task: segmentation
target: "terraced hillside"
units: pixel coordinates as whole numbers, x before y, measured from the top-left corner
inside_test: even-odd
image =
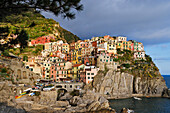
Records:
[[[69,43],[79,40],[79,37],[78,37],[72,33],[64,29],[60,26],[58,22],[57,22],[52,19],[47,19],[38,12],[35,12],[32,10],[28,11],[24,11],[18,14],[12,14],[4,17],[0,19],[0,38],[2,38],[11,34],[16,34],[23,29],[26,31],[29,37],[29,41],[30,39],[34,39],[38,37],[51,34],[55,34],[56,36],[56,38],[65,40]]]

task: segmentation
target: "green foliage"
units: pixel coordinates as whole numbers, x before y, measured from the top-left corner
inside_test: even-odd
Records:
[[[20,44],[21,48],[25,48],[27,46],[28,36],[28,35],[25,30],[22,30],[18,36],[17,38]]]
[[[152,62],[152,59],[149,55],[145,55],[145,57],[147,61],[148,62]]]
[[[23,61],[28,61],[28,56],[26,55],[23,56]]]
[[[154,66],[153,68],[155,71],[159,71],[158,67]]]
[[[130,68],[131,65],[129,64],[122,64],[122,66],[126,68]]]
[[[7,71],[7,69],[6,68],[2,68],[1,71],[1,73],[6,73]]]
[[[38,96],[42,94],[40,93],[42,92],[38,91],[33,92],[35,93],[35,96]]]
[[[40,54],[44,47],[43,45],[38,45],[36,46],[35,47],[35,51],[31,52],[35,55],[36,55]]]
[[[117,54],[123,54],[125,52],[121,51],[118,47],[117,52]]]
[[[9,56],[9,54],[8,50],[5,50],[5,51],[1,53],[5,56]]]
[[[117,61],[121,60],[118,58],[114,58],[113,61],[117,62]]]
[[[73,19],[75,18],[75,12],[72,12],[73,9],[77,11],[81,11],[83,10],[83,6],[80,2],[82,1],[80,0],[28,0],[30,1],[22,0],[1,0],[0,3],[0,8],[1,10],[4,9],[1,12],[0,17],[2,16],[3,17],[9,14],[19,13],[23,11],[23,10],[34,9],[40,9],[45,11],[49,11],[56,15],[56,16],[60,15],[64,18]]]
[[[6,16],[4,20],[0,21],[0,26],[3,26],[1,27],[0,28],[1,31],[0,31],[1,37],[5,37],[10,34],[19,34],[23,29],[26,32],[29,39],[37,39],[35,38],[47,35],[52,34],[56,32],[60,32],[58,33],[61,34],[61,38],[60,36],[59,38],[67,39],[65,40],[69,43],[79,40],[79,38],[75,35],[59,26],[59,23],[55,21],[52,19],[47,19],[43,17],[40,13],[37,13],[31,10],[27,11],[24,11],[16,14],[8,15]],[[56,25],[58,26],[55,26]],[[2,34],[1,32],[2,31]]]
[[[75,42],[79,40],[80,40],[80,38],[70,32],[66,30],[61,27],[59,27],[56,29],[60,32],[61,36],[60,37],[64,38],[68,43]]]

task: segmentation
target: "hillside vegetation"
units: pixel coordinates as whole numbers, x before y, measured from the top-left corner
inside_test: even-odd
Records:
[[[62,39],[65,40],[69,43],[79,40],[79,37],[78,37],[70,32],[64,29],[60,26],[58,22],[57,22],[52,19],[47,19],[38,12],[34,12],[33,10],[28,10],[30,11],[24,11],[20,13],[17,14],[13,14],[3,17],[0,22],[1,38],[3,38],[3,36],[7,36],[11,34],[17,34],[17,32],[19,32],[23,29],[27,32],[29,39],[29,40],[34,39],[38,37],[47,35],[52,34],[59,34],[55,37],[58,39]]]
[[[133,52],[128,50],[124,50],[122,51],[118,50],[118,57],[119,55],[118,59],[115,59],[115,61],[119,62],[120,66],[120,70],[121,72],[125,72],[131,74],[135,76],[142,77],[147,77],[151,78],[161,76],[161,75],[158,68],[154,63],[152,60],[152,59],[149,55],[145,55],[145,61],[144,59],[138,60],[134,60],[133,55],[134,53]]]

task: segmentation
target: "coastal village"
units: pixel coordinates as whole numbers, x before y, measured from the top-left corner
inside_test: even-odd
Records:
[[[75,42],[69,44],[65,41],[61,40],[55,41],[54,42],[55,38],[54,36],[46,36],[38,37],[37,39],[31,40],[28,42],[28,46],[33,47],[40,45],[43,45],[44,50],[41,51],[41,55],[35,56],[33,56],[29,55],[27,59],[21,59],[22,62],[23,60],[24,66],[25,68],[37,74],[42,78],[45,80],[51,80],[54,82],[82,82],[86,84],[90,83],[98,72],[100,70],[104,70],[106,65],[109,68],[116,71],[120,68],[119,62],[117,62],[117,58],[121,55],[117,53],[123,50],[125,50],[132,51],[134,55],[134,60],[140,60],[145,59],[145,53],[143,44],[134,40],[127,40],[127,37],[118,36],[116,37],[112,37],[108,35],[107,36],[99,37],[92,37],[91,39],[85,40],[79,40]],[[20,71],[17,71],[17,76],[23,76]],[[18,45],[14,47],[20,47],[19,43]]]

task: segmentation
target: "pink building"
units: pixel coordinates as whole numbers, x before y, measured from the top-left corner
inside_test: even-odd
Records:
[[[60,62],[56,64],[57,72],[56,76],[57,74],[56,81],[58,81],[59,83],[60,79],[61,78],[67,78],[67,70],[65,68],[65,62]]]
[[[95,75],[98,73],[99,69],[100,68],[96,68],[95,66],[87,66],[85,67],[86,77],[86,84],[91,83],[89,82],[93,81]]]
[[[84,56],[83,58],[84,62],[85,65],[89,65],[89,61],[90,63],[89,58],[88,56]]]
[[[55,64],[52,64],[51,68],[50,69],[50,78],[54,80],[55,82],[56,80],[56,73],[57,73]]]

